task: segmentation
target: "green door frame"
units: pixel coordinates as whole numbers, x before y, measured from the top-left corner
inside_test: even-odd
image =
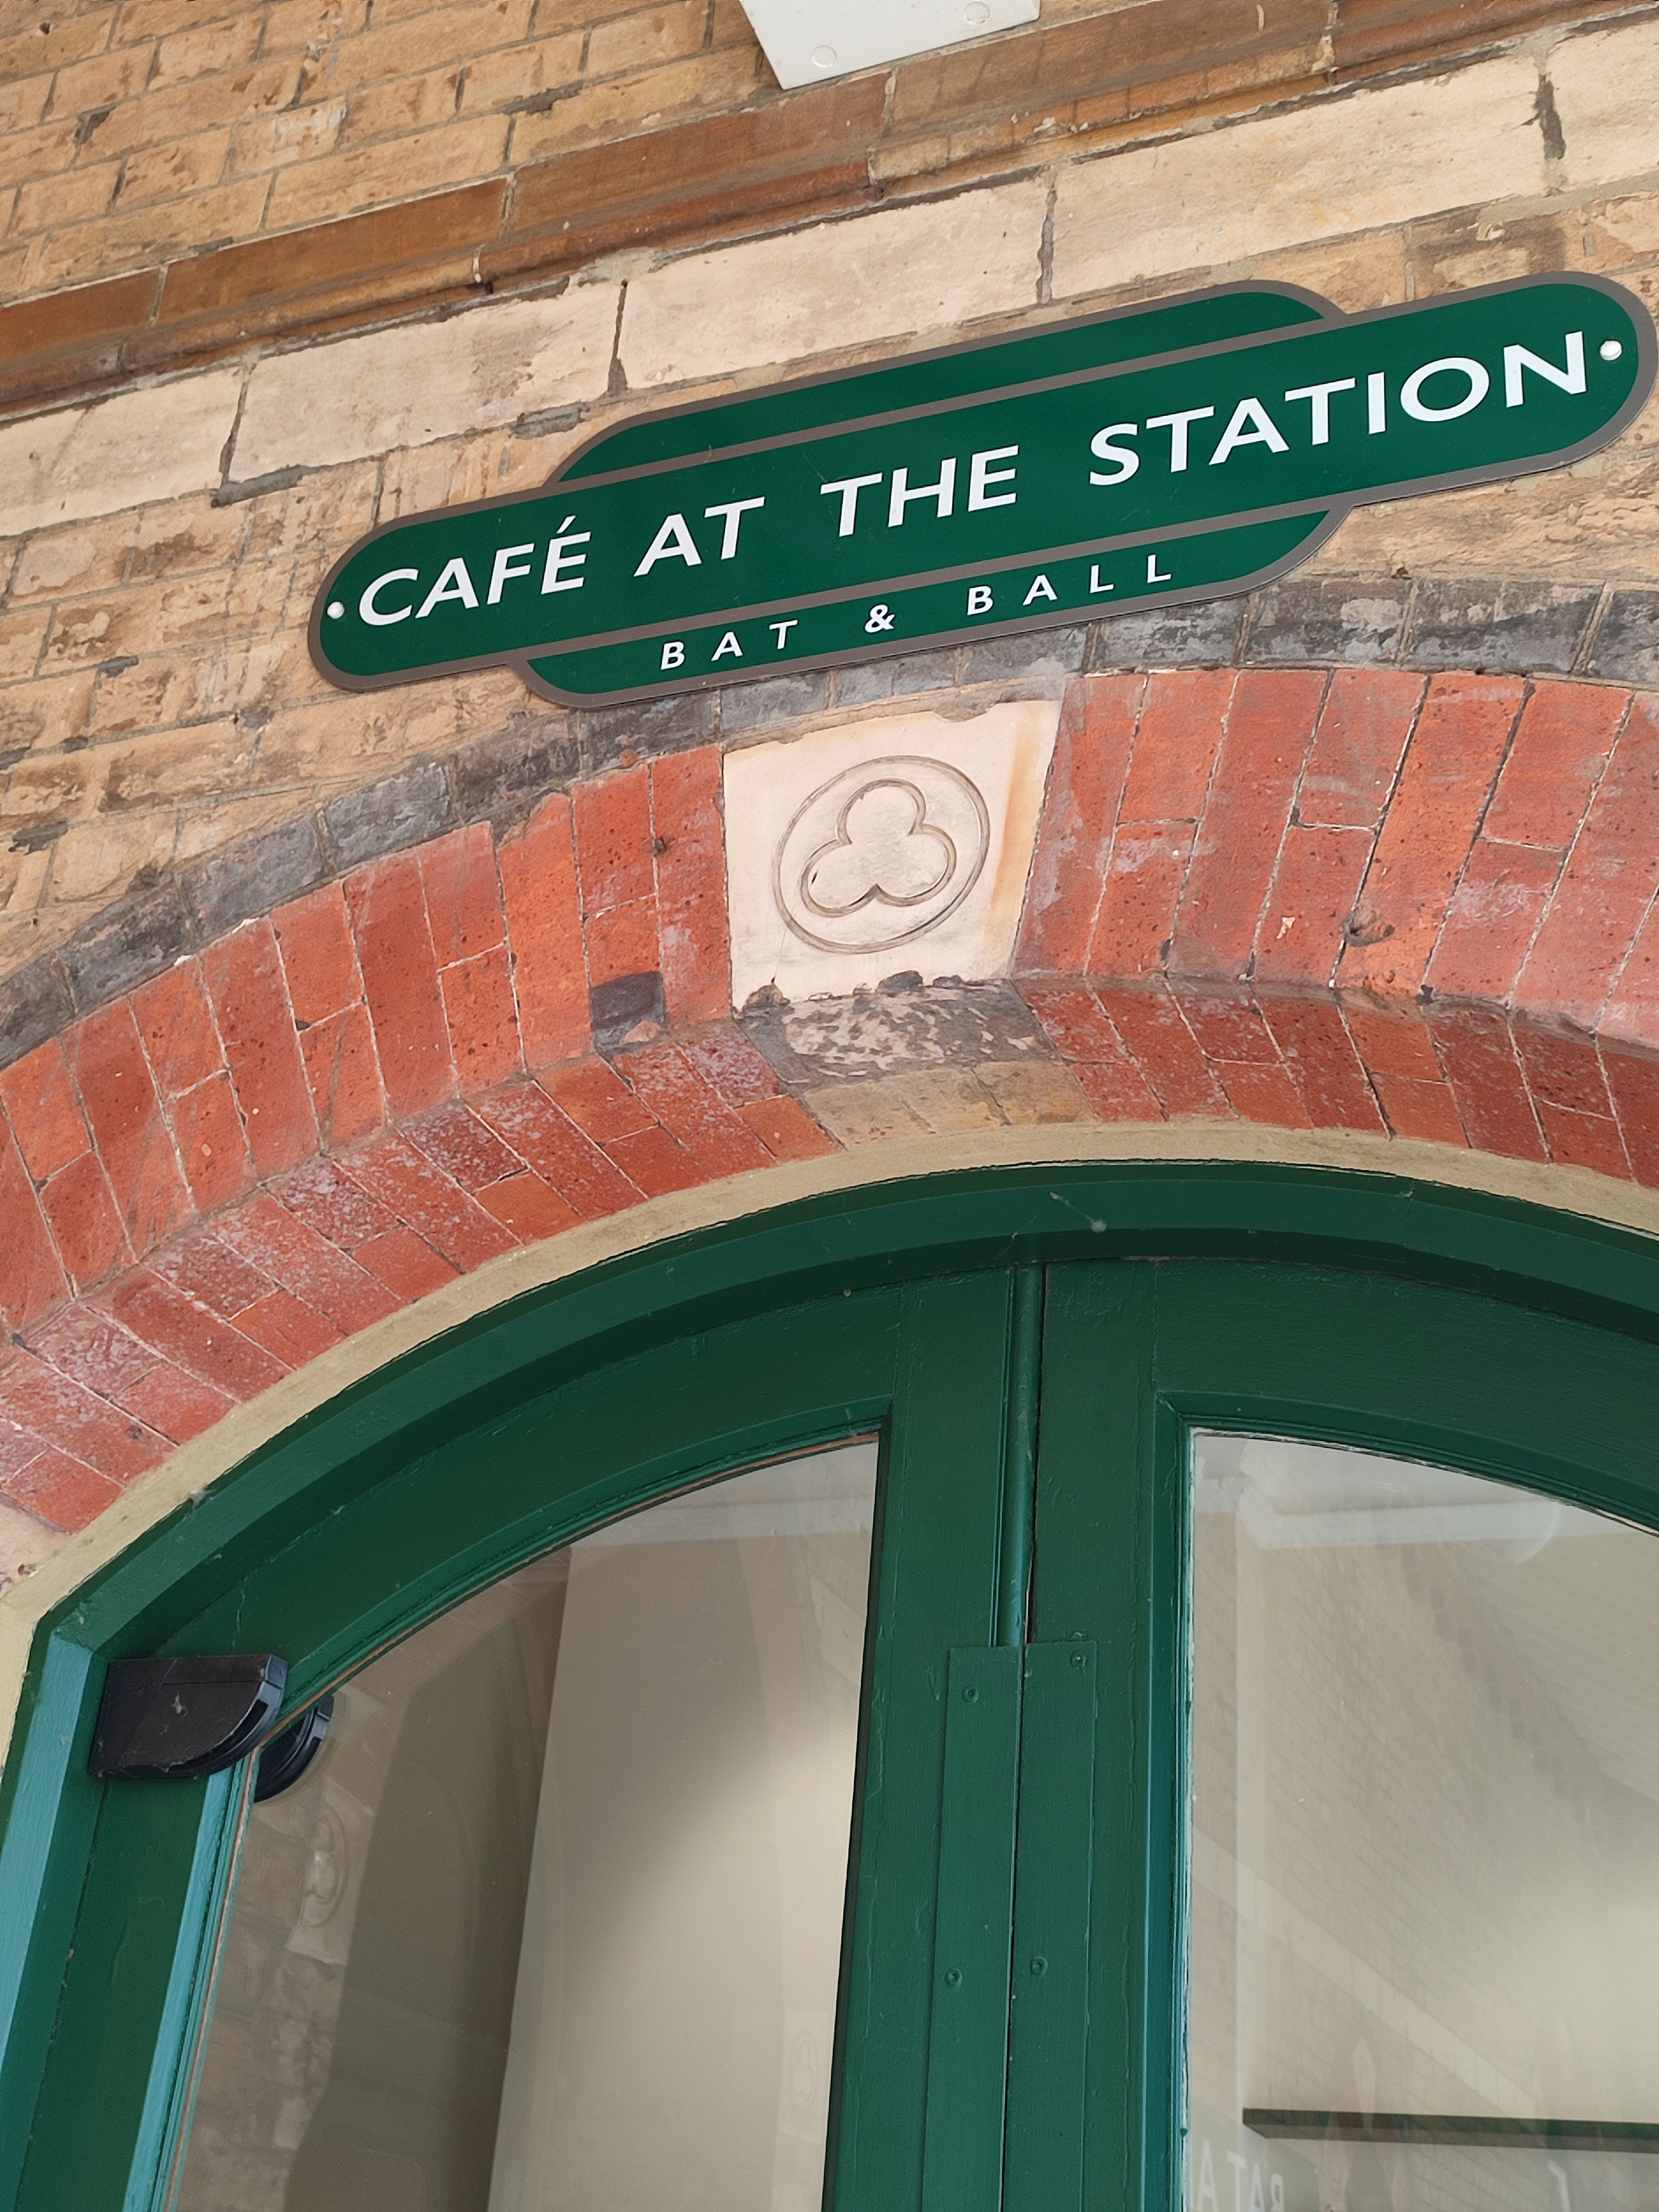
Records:
[[[1174,2063],[1180,1955],[1181,1638],[1186,1425],[1268,1427],[1413,1452],[1659,1524],[1659,1460],[1643,1428],[1659,1378],[1659,1245],[1632,1231],[1444,1188],[1332,1170],[1131,1166],[983,1171],[837,1194],[658,1247],[514,1301],[385,1368],[272,1441],[102,1571],[40,1626],[0,1808],[0,2207],[158,2212],[240,1820],[246,1772],[201,1784],[94,1783],[85,1760],[106,1661],[147,1651],[276,1650],[290,1660],[290,1711],[472,1589],[621,1511],[735,1465],[878,1429],[888,1437],[858,1864],[882,1853],[883,1883],[859,1883],[841,2027],[882,2091],[848,2101],[837,2130],[839,2212],[922,2199],[930,1985],[913,1962],[934,1912],[948,1652],[1072,1642],[1099,1651],[1091,1856],[1022,1881],[1015,1939],[1065,1946],[1081,1914],[1093,2044],[1064,2027],[1060,1974],[1035,1991],[1016,1973],[1006,2202],[1079,2200],[1086,2143],[1090,2202],[1169,2203],[1178,2140]],[[1052,1747],[1076,1736],[1034,1651],[1019,1665],[1027,1707],[1021,1771],[1034,1802],[1073,1771]],[[1048,1274],[1031,1606],[1030,1490],[1038,1267]],[[1020,2087],[1061,2068],[1078,2111],[1044,2119]],[[1080,1263],[1138,1259],[1226,1265],[1117,1268]]]

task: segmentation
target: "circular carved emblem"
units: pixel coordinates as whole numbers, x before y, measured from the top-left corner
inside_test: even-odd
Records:
[[[946,763],[917,757],[893,757],[856,765],[824,783],[799,807],[778,846],[774,866],[774,891],[779,912],[795,935],[821,951],[877,953],[898,946],[937,926],[960,905],[979,879],[989,848],[989,816],[982,796],[969,779]]]

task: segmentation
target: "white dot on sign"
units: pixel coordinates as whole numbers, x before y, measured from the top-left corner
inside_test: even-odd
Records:
[[[1609,362],[1621,358],[1623,349],[1621,342],[1615,339],[1609,339],[1601,343],[1599,349],[1601,358]]]
[[[837,65],[838,55],[835,47],[824,45],[813,49],[811,58],[813,65],[819,70],[827,70],[834,69]]]
[[[327,610],[328,617],[331,619],[337,619],[343,617],[346,611],[344,605],[337,600],[329,604]]]
[[[992,11],[984,0],[971,0],[964,11],[966,23],[972,28],[981,28],[989,22]]]

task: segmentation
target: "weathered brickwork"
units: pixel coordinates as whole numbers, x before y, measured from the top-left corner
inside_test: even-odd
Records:
[[[1032,167],[1065,151],[1110,149],[1404,71],[1433,70],[1567,21],[1642,15],[1613,0],[1497,0],[1473,8],[1378,0],[1046,0],[1042,25],[804,93],[780,94],[735,0],[678,0],[643,9],[577,0],[331,0],[325,7],[93,0],[46,20],[16,15],[0,43],[0,401],[30,403],[284,334],[360,324],[546,279],[629,248],[749,234]]]
[[[349,1339],[495,1260],[676,1192],[888,1142],[997,1128],[1267,1130],[1432,1143],[1568,1170],[1614,1194],[1659,1189],[1659,429],[1650,417],[1572,471],[1355,514],[1307,569],[1250,597],[628,708],[561,714],[499,672],[347,697],[311,669],[304,623],[328,564],[378,521],[538,484],[572,448],[624,414],[1250,276],[1307,285],[1355,311],[1559,268],[1608,274],[1659,302],[1659,8],[1602,0],[1045,0],[1039,25],[793,94],[774,85],[737,0],[337,0],[302,13],[282,0],[94,0],[0,21],[0,1575],[91,1522],[182,1443]],[[959,985],[896,971],[856,998],[732,1006],[720,781],[730,751],[908,706],[955,721],[1033,696],[1063,706],[1017,953],[1007,972]]]
[[[48,1534],[83,1526],[175,1446],[346,1337],[495,1256],[668,1192],[890,1138],[1009,1124],[1186,1122],[1394,1135],[1595,1171],[1626,1186],[1659,1187],[1659,696],[1591,683],[1391,669],[1245,668],[1081,675],[1068,685],[1012,981],[933,988],[902,976],[843,1014],[830,1002],[731,1012],[718,749],[707,744],[579,780],[498,833],[481,822],[373,860],[243,925],[38,1047],[0,1074],[0,1203],[11,1231],[0,1274],[10,1347],[0,1355],[0,1495]]]
[[[1558,25],[1439,76],[1358,88],[1108,155],[1074,148],[1063,162],[775,238],[589,263],[568,283],[447,316],[280,351],[243,343],[235,360],[0,427],[0,1032],[19,1051],[255,914],[379,853],[532,800],[618,757],[720,739],[908,685],[1054,683],[1087,666],[1334,661],[1659,683],[1659,464],[1651,416],[1575,470],[1355,513],[1308,570],[1248,602],[1133,617],[1027,649],[994,646],[917,668],[764,685],[637,714],[558,715],[495,673],[362,700],[330,691],[308,665],[303,625],[323,569],[363,529],[402,513],[537,484],[574,445],[623,415],[793,371],[890,354],[1243,274],[1308,283],[1355,310],[1549,267],[1595,270],[1659,300],[1659,208],[1639,118],[1659,97],[1659,19],[1640,13],[1605,29]],[[957,79],[1026,51],[1012,38],[915,64]],[[1127,33],[1148,8],[1049,24],[1037,44]],[[1363,204],[1337,190],[1349,140],[1363,149]],[[1246,188],[1278,165],[1300,180],[1296,191]],[[860,94],[860,78],[800,96],[829,104]],[[1137,276],[1146,252],[1154,237],[1162,274]],[[822,147],[827,105],[801,142]],[[756,117],[798,112],[779,95]]]

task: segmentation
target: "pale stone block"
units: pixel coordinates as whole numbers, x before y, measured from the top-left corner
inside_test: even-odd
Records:
[[[678,260],[629,284],[620,354],[634,389],[775,364],[781,377],[801,357],[917,333],[950,331],[975,319],[1030,307],[1036,302],[1045,191],[1040,180],[968,193],[946,202],[890,210]]]
[[[1512,56],[1442,78],[1391,87],[1106,157],[1061,173],[1055,214],[1054,288],[1056,296],[1079,296],[1175,272],[1229,266],[1291,246],[1403,222],[1454,208],[1544,191],[1544,145],[1536,112],[1538,72],[1530,60]]]
[[[1550,55],[1547,66],[1564,140],[1563,171],[1566,183],[1573,188],[1659,170],[1659,24],[1649,20],[1624,28],[1565,40]]]
[[[18,536],[53,525],[112,514],[143,503],[201,492],[219,483],[221,456],[235,419],[241,384],[240,372],[221,371],[122,393],[88,407],[44,415],[0,428],[0,537]]]
[[[927,982],[946,975],[973,982],[1001,975],[1011,959],[1060,708],[1056,700],[1002,702],[968,722],[923,713],[878,716],[727,754],[724,769],[733,1003],[769,987],[793,1002],[849,994],[914,970]]]
[[[0,1590],[22,1576],[32,1574],[66,1541],[67,1536],[8,1503],[0,1503]]]
[[[599,396],[608,382],[618,296],[613,285],[574,285],[558,298],[480,307],[442,323],[415,325],[339,341],[267,360],[254,368],[231,464],[232,477],[246,482],[290,466],[321,466],[504,425],[525,415]]]

